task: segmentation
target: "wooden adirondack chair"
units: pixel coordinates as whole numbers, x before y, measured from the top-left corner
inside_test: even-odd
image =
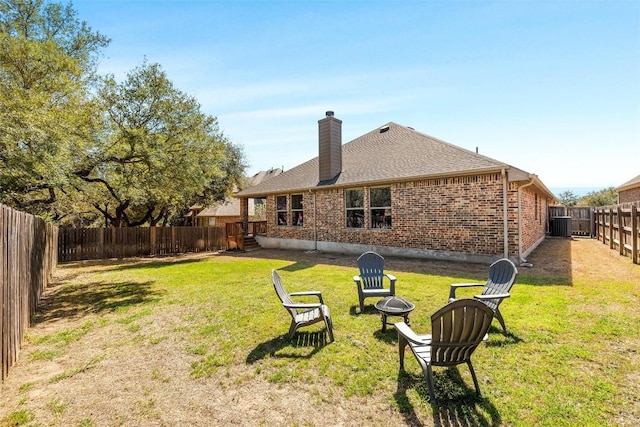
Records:
[[[364,299],[370,297],[383,297],[395,295],[395,289],[396,277],[390,274],[384,273],[384,257],[374,252],[370,251],[364,253],[356,260],[361,274],[353,277],[354,282],[357,284],[360,312],[361,314],[364,309]],[[385,288],[385,277],[389,282],[389,288]]]
[[[431,316],[431,335],[417,335],[405,322],[399,322],[394,325],[398,333],[399,355],[400,369],[404,370],[404,358],[406,346],[408,345],[422,368],[428,385],[431,403],[435,404],[436,400],[433,382],[432,366],[439,366],[450,367],[466,363],[471,373],[477,394],[481,394],[477,379],[471,361],[471,356],[475,350],[485,337],[493,319],[493,312],[488,306],[477,300],[471,299],[461,299],[445,305]]]
[[[272,270],[272,281],[276,292],[280,300],[284,307],[289,313],[291,317],[291,322],[288,335],[289,339],[293,338],[296,330],[301,327],[324,321],[330,342],[334,341],[332,326],[329,307],[324,304],[323,298],[321,292],[317,291],[308,291],[288,293],[284,289],[280,275],[274,270]],[[307,297],[308,296],[317,297],[320,302],[314,303],[297,303],[292,300],[293,296]]]
[[[504,258],[496,261],[489,267],[489,276],[486,283],[467,283],[451,284],[450,289],[449,302],[456,301],[456,290],[460,288],[477,287],[483,287],[482,293],[473,297],[486,304],[493,311],[495,316],[502,326],[504,334],[507,334],[505,323],[499,310],[499,306],[503,300],[510,297],[510,290],[514,283],[518,272],[516,267],[513,262],[508,259]]]

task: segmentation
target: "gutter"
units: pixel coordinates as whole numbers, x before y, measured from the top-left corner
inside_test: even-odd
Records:
[[[318,251],[317,246],[318,241],[317,236],[317,214],[316,193],[310,187],[308,190],[313,196],[313,233],[314,251]]]

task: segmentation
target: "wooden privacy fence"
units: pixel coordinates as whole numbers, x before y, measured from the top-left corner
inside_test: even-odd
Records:
[[[24,333],[30,324],[30,317],[34,314],[42,294],[57,263],[57,227],[31,215],[0,205],[0,295],[1,377],[3,382],[10,368],[17,359]]]
[[[588,236],[590,237],[595,236],[595,221],[592,207],[579,207],[549,206],[549,229],[552,235],[563,235],[562,221],[566,220],[566,224],[570,224],[567,235]]]
[[[595,213],[597,233],[597,238],[612,249],[619,251],[620,255],[631,257],[633,263],[640,264],[639,250],[640,234],[640,214],[638,209],[640,202],[632,203],[609,207],[596,208]]]
[[[60,228],[58,236],[58,261],[68,261],[145,256],[224,250],[227,244],[224,225],[209,227],[147,227],[115,228]]]

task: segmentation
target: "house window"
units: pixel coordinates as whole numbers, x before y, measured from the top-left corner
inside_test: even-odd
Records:
[[[370,208],[371,228],[376,229],[390,229],[392,224],[391,211],[391,187],[378,187],[369,189],[370,199]]]
[[[288,213],[287,206],[287,196],[276,196],[276,207],[277,225],[283,225],[283,226],[287,225],[287,218],[288,220],[287,213]]]
[[[292,225],[297,226],[303,226],[303,194],[295,194],[291,196],[291,207]]]
[[[355,189],[353,190],[345,190],[345,197],[346,221],[346,227],[351,228],[364,228],[364,189]]]

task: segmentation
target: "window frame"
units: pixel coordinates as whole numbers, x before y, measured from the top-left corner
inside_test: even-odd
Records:
[[[304,216],[303,212],[304,200],[303,194],[300,193],[296,194],[291,194],[291,200],[290,204],[291,208],[290,210],[291,212],[292,226],[302,227],[304,224]],[[298,208],[294,202],[294,198],[299,198],[299,206]]]
[[[388,230],[392,229],[392,197],[391,186],[378,186],[369,188],[369,207],[368,205],[370,219],[369,223],[372,230]],[[373,206],[373,202],[377,197],[374,198],[370,192],[382,189],[388,190],[388,205],[380,206]],[[379,219],[381,214],[383,219],[379,220]],[[380,213],[375,211],[382,211]]]
[[[288,208],[289,204],[287,195],[275,195],[276,219],[276,226],[288,226]],[[284,200],[284,207],[283,209],[279,201]]]
[[[366,213],[365,204],[365,188],[354,188],[352,189],[344,189],[345,228],[356,229],[360,229],[365,228],[366,223],[365,218]],[[360,192],[361,195],[360,206],[354,205],[349,207],[349,202],[359,201],[354,198],[347,196],[353,192]],[[361,218],[354,217],[358,212],[361,212]]]

